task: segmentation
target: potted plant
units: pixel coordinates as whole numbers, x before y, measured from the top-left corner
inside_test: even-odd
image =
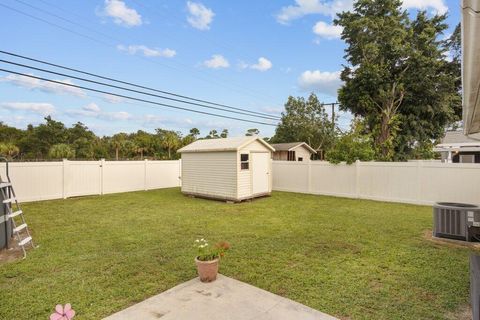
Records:
[[[225,252],[231,247],[227,242],[222,241],[213,246],[210,246],[206,239],[196,239],[194,245],[198,251],[195,261],[199,277],[202,282],[210,282],[215,281],[218,273],[219,263],[219,259],[224,256]]]

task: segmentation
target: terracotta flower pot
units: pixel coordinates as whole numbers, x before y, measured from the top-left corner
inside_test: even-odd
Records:
[[[215,280],[216,280],[218,272],[219,264],[219,260],[218,258],[214,260],[208,261],[201,261],[196,258],[195,257],[195,262],[196,264],[199,277],[202,282],[211,282]]]

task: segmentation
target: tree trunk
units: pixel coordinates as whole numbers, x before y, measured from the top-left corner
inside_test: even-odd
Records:
[[[118,162],[119,158],[119,149],[117,146],[115,150],[116,159]]]
[[[381,123],[380,127],[380,131],[378,139],[378,143],[380,148],[381,156],[383,160],[387,160],[389,152],[388,139],[389,141],[391,131],[389,126],[391,118],[389,114],[385,111],[382,115]]]
[[[171,159],[171,149],[169,146],[168,151],[168,157],[170,161]]]

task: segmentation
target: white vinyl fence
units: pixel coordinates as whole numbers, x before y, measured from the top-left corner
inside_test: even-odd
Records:
[[[420,204],[431,204],[438,201],[459,202],[480,204],[480,164],[450,164],[434,162],[357,162],[351,165],[342,164],[336,165],[321,161],[305,162],[273,161],[273,190],[387,201]],[[181,161],[69,161],[65,160],[54,162],[10,162],[10,175],[20,201],[32,201],[67,198],[76,196],[93,195],[174,187],[181,186]],[[0,164],[0,175],[4,177],[5,163]]]
[[[9,164],[11,177],[19,201],[33,201],[66,198],[75,196],[98,195],[112,193],[175,187],[180,186],[180,161],[107,161],[103,160],[97,161],[69,161],[65,160],[56,162],[14,162]],[[0,175],[5,179],[5,164],[1,163]]]
[[[439,201],[448,202],[458,202],[480,204],[480,164],[452,164],[433,162],[398,162],[394,163],[384,162],[357,162],[351,165],[341,164],[336,165],[321,161],[305,162],[273,161],[273,190],[314,194],[329,195],[345,197],[429,205]]]

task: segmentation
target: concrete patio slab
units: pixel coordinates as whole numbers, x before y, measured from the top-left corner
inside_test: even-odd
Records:
[[[124,320],[128,319],[157,320],[186,320],[190,319],[201,320],[245,320],[291,320],[335,320],[335,318],[291,300],[279,296],[231,278],[219,275],[217,281],[210,283],[202,283],[196,278],[186,282],[108,317],[104,320]]]

